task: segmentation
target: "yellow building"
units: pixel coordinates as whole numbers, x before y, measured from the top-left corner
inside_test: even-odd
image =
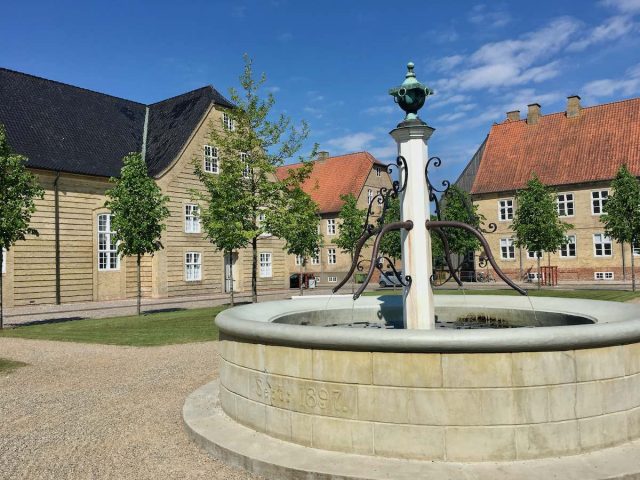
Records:
[[[557,206],[560,219],[574,226],[568,233],[569,242],[549,258],[544,253],[541,264],[557,266],[559,281],[603,281],[622,280],[624,275],[629,276],[631,255],[640,256],[640,248],[631,249],[629,245],[621,245],[606,236],[600,218],[610,192],[610,184],[620,166],[626,164],[634,175],[640,176],[640,98],[589,107],[581,107],[579,96],[569,96],[565,112],[542,115],[540,104],[530,104],[525,118],[521,119],[519,111],[508,112],[506,121],[493,125],[486,139],[458,179],[457,184],[470,193],[488,222],[497,224],[497,231],[486,236],[500,267],[513,278],[535,278],[536,266],[536,253],[521,250],[513,246],[513,232],[510,228],[512,217],[517,208],[515,195],[535,173],[544,184],[554,187],[557,194]]]
[[[8,252],[3,270],[5,306],[17,306],[131,298],[135,296],[135,259],[117,257],[110,227],[110,214],[104,207],[108,178],[119,175],[122,157],[131,151],[143,152],[150,173],[170,200],[170,215],[162,241],[165,248],[152,257],[143,257],[142,296],[153,298],[206,295],[228,291],[231,286],[225,275],[233,267],[236,291],[251,291],[251,251],[242,251],[232,261],[215,250],[201,232],[196,206],[189,191],[202,188],[193,171],[192,159],[197,159],[210,174],[216,174],[219,167],[216,148],[208,142],[211,124],[234,128],[225,112],[234,106],[212,87],[208,86],[153,104],[147,105],[5,69],[0,69],[0,122],[6,126],[8,139],[13,150],[28,157],[27,167],[36,174],[45,191],[44,200],[39,200],[31,224],[41,235],[18,243]],[[258,289],[262,291],[288,287],[288,274],[282,240],[265,235],[258,241]]]
[[[351,260],[349,255],[336,246],[335,241],[340,232],[340,224],[339,213],[344,203],[339,197],[350,194],[356,196],[358,208],[366,210],[371,200],[382,187],[391,188],[392,181],[385,165],[377,160],[367,152],[360,152],[330,157],[327,152],[320,152],[319,157],[314,163],[311,175],[303,184],[303,188],[318,205],[321,218],[319,228],[323,236],[324,245],[318,255],[307,262],[307,272],[316,273],[316,280],[322,286],[331,286],[341,281],[351,267]],[[288,267],[291,272],[299,272],[301,259],[294,256],[288,256]],[[278,176],[285,177],[288,169],[297,167],[295,164],[278,168]],[[362,251],[362,258],[370,259],[371,247],[369,246]],[[376,205],[373,210],[372,223],[374,223],[381,209]]]

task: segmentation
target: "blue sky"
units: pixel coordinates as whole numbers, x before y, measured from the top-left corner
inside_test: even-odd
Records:
[[[255,71],[267,73],[266,89],[276,94],[276,110],[310,121],[313,140],[333,155],[366,149],[385,161],[395,156],[395,146],[388,133],[403,117],[386,90],[402,82],[407,60],[415,61],[418,78],[436,91],[420,114],[436,131],[430,142],[430,154],[442,156],[444,167],[442,174],[454,180],[484,138],[492,123],[504,120],[506,110],[519,109],[525,112],[527,103],[539,102],[544,114],[564,110],[567,95],[580,94],[586,106],[640,95],[640,0],[500,2],[450,1],[409,2],[369,1],[181,1],[4,1],[3,6],[4,27],[0,31],[0,66],[10,68],[142,102],[151,103],[210,83],[224,93],[237,83],[245,51],[254,59]]]

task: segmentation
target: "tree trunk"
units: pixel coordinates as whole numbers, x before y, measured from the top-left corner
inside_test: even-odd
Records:
[[[355,269],[353,275],[352,273],[351,282],[351,293],[354,294],[355,292],[355,279],[356,271]],[[353,264],[353,252],[350,252],[350,256],[351,264]]]
[[[229,254],[229,266],[230,298],[230,305],[233,307],[235,303],[234,292],[235,291],[234,287],[233,264],[234,264],[233,251],[233,249]]]
[[[541,265],[540,255],[538,254],[536,254],[537,260],[537,266],[538,270],[537,275],[537,285],[538,291],[541,287]]]
[[[632,291],[635,292],[636,290],[636,283],[635,268],[635,264],[633,248],[631,248],[631,267],[632,287]]]
[[[624,242],[619,242],[621,243],[622,263],[622,269],[623,281],[626,281],[626,266],[625,255]],[[631,245],[631,256],[633,257],[633,242]],[[633,258],[632,259],[632,264],[633,262]]]
[[[257,282],[258,255],[257,250],[257,237],[252,238],[252,303],[258,303]]]
[[[139,253],[137,256],[137,315],[139,316],[141,313],[141,256]]]
[[[303,296],[303,266],[305,263],[304,259],[303,259],[300,264],[299,273],[299,290],[300,296]]]
[[[3,300],[2,302],[3,296],[3,275],[1,269],[0,271],[0,330],[3,329]],[[0,247],[0,270],[3,263],[4,259],[4,252]]]

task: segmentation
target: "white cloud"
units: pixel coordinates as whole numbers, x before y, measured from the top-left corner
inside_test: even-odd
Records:
[[[443,72],[447,72],[457,66],[464,61],[465,57],[462,55],[452,55],[450,56],[444,57],[436,61],[433,66],[436,69]]]
[[[592,81],[586,84],[582,90],[583,94],[590,99],[596,99],[602,97],[610,97],[615,95],[630,96],[640,93],[640,63],[627,71],[623,77],[618,79],[609,78]]]
[[[483,4],[479,4],[472,8],[467,17],[470,22],[478,25],[498,28],[507,25],[511,20],[511,16],[506,11],[496,10],[488,10],[487,6]]]
[[[637,25],[627,16],[615,16],[609,18],[602,24],[596,27],[592,30],[583,38],[570,44],[567,49],[570,51],[581,51],[592,45],[604,42],[616,40],[634,29]]]
[[[308,106],[303,108],[303,111],[319,119],[323,117],[324,111],[318,108]]]
[[[442,122],[452,122],[460,119],[465,117],[467,113],[463,112],[453,112],[455,113],[450,113],[442,115],[438,117],[438,120]]]
[[[635,13],[640,12],[640,0],[604,0],[599,3],[606,6],[612,7],[622,12],[627,13]]]
[[[375,157],[380,160],[388,160],[397,156],[398,152],[397,145],[392,142],[387,145],[371,148],[368,151]]]
[[[436,108],[451,104],[461,103],[470,100],[470,96],[459,94],[441,96],[436,90],[434,97],[429,97],[429,104],[431,108]]]
[[[377,137],[376,135],[368,132],[359,132],[331,139],[325,142],[328,146],[334,147],[344,152],[352,152],[366,150]]]
[[[510,39],[485,44],[463,60],[466,68],[462,69],[455,75],[436,81],[436,87],[448,91],[485,89],[515,85],[531,82],[538,82],[558,76],[560,63],[556,61],[545,62],[561,51],[570,41],[579,27],[579,22],[569,17],[563,17],[554,20],[540,29],[527,33],[516,39]]]

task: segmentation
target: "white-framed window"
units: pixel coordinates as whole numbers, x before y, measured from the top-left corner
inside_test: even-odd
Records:
[[[268,278],[272,277],[272,254],[269,252],[262,252],[259,254],[260,272],[260,278]]]
[[[117,241],[115,237],[115,232],[111,229],[112,215],[110,214],[100,214],[98,217],[98,269],[103,271],[114,270],[119,270],[120,264],[120,260],[117,251]]]
[[[542,258],[542,252],[537,252],[532,250],[528,250],[527,253],[527,258],[529,259],[533,259]]]
[[[574,193],[559,193],[556,200],[557,204],[558,215],[562,217],[574,215]]]
[[[334,248],[328,248],[327,251],[327,262],[329,265],[336,264],[337,262],[336,249]]]
[[[605,212],[603,210],[608,198],[609,194],[609,190],[600,190],[596,191],[591,192],[592,215],[600,215]]]
[[[235,124],[232,118],[228,113],[224,112],[223,113],[223,124],[225,129],[231,131],[235,130]]]
[[[512,220],[514,211],[513,208],[513,199],[503,199],[499,201],[499,221],[505,221]]]
[[[200,281],[202,278],[202,263],[201,253],[197,252],[186,252],[185,255],[185,281]]]
[[[320,256],[321,255],[320,250],[316,250],[315,255],[311,257],[311,264],[314,265],[319,265],[321,261]]]
[[[336,220],[334,219],[327,219],[327,235],[336,235]]]
[[[634,243],[632,249],[634,257],[635,256],[640,256],[640,243],[636,243],[638,242]]]
[[[612,272],[594,272],[594,279],[597,280],[613,280],[614,278],[614,273]]]
[[[300,255],[296,255],[295,258],[295,265],[300,266],[303,264],[303,257]]]
[[[608,256],[612,256],[612,243],[610,238],[603,234],[593,234],[594,252],[594,256],[599,257]]]
[[[6,249],[2,248],[2,255],[3,253],[2,259],[2,263],[0,273],[2,274],[6,274],[7,254],[7,253]]]
[[[201,229],[199,213],[199,209],[198,205],[192,204],[185,204],[185,233],[200,233]]]
[[[368,189],[367,192],[367,205],[371,205],[372,199],[373,201],[374,194],[372,189]]]
[[[560,250],[560,257],[569,258],[576,258],[576,235],[570,235],[566,238],[568,240],[566,244],[561,245]]]
[[[328,276],[327,279],[328,283],[337,283],[337,276]]]
[[[500,238],[500,251],[501,259],[506,260],[511,260],[515,259],[515,251],[514,242],[512,238]]]
[[[379,166],[375,166],[377,167],[374,167],[376,177],[381,177],[382,174],[381,169]]]
[[[244,164],[242,173],[243,177],[243,178],[247,178],[247,179],[251,177],[251,167],[248,161],[249,157],[247,153],[240,153],[240,158],[243,163]]]
[[[218,150],[216,147],[209,145],[204,145],[204,170],[209,173],[218,174],[219,172],[219,165]]]

